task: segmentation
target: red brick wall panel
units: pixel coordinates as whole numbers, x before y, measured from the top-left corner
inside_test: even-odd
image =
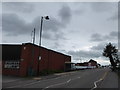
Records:
[[[19,76],[19,69],[8,69],[4,68],[4,61],[2,61],[2,74],[5,75],[10,75]]]
[[[39,52],[42,52],[40,53],[41,59],[39,62],[39,71],[48,70],[64,70],[65,61],[66,62],[71,62],[71,57],[57,52],[55,51],[54,51],[41,47],[41,50],[39,46],[31,44],[23,44],[22,47],[21,54],[20,69],[18,70],[13,70],[3,69],[3,73],[7,74],[16,75],[23,76],[27,76],[28,74],[28,70],[31,66],[32,68],[36,73],[38,70],[38,62]]]

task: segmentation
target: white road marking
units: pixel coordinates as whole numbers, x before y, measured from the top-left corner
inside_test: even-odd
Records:
[[[68,83],[72,80],[70,79],[66,82]]]
[[[63,75],[65,76],[62,76],[55,78],[43,80],[30,83],[22,85],[18,85],[7,87],[8,88],[14,88],[23,86],[27,86],[39,83],[42,81],[45,81],[57,79],[67,76],[68,75]]]
[[[94,86],[91,90],[95,89],[96,87],[97,89],[97,83],[103,80],[106,76],[108,72],[105,72],[105,73],[102,78],[101,78],[98,80],[94,82]]]
[[[100,80],[94,82],[94,86],[91,90],[95,89],[96,87],[97,89],[97,83],[103,80],[104,79],[100,79]]]
[[[70,79],[65,82],[60,83],[48,86],[42,89],[43,90],[44,90],[51,87],[57,86],[68,83],[73,80],[80,78],[81,77],[78,77],[74,79]]]
[[[44,80],[33,82],[26,84],[22,85],[18,85],[7,87],[8,88],[15,88],[20,87],[27,86],[39,83],[42,81],[45,81],[57,79],[67,76],[69,75],[65,75],[55,78]],[[74,80],[78,78],[81,78],[79,77],[78,77],[74,79],[70,79],[66,82],[68,83],[72,80]],[[60,85],[62,84],[64,83],[60,83]],[[21,80],[20,78],[19,80]],[[73,73],[73,72],[72,71],[72,73]],[[75,72],[74,71],[74,73],[75,73]],[[16,81],[17,81],[17,80],[16,79]]]
[[[60,83],[48,86],[42,89],[43,90],[47,89],[48,88],[60,85],[68,83],[72,80],[70,79],[65,82]]]

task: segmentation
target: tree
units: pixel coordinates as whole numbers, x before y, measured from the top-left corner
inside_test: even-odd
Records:
[[[114,46],[110,43],[107,45],[106,46],[103,51],[103,56],[108,57],[112,66],[113,66],[113,72],[116,68],[116,61],[114,60],[117,60],[113,58],[116,57],[116,56],[118,52],[118,51],[115,46]]]

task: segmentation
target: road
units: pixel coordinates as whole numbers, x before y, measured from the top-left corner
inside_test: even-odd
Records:
[[[3,86],[1,87],[6,88],[41,88],[43,90],[50,88],[89,88],[89,90],[94,90],[96,88],[118,88],[118,78],[117,74],[113,72],[108,68],[102,68],[100,69],[92,69],[82,70],[70,72],[58,74],[47,76],[35,78],[23,78],[12,80],[8,80],[8,81],[3,80]]]

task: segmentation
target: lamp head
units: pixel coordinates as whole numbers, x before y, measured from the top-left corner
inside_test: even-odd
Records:
[[[48,20],[49,20],[49,16],[45,16],[45,19]]]

